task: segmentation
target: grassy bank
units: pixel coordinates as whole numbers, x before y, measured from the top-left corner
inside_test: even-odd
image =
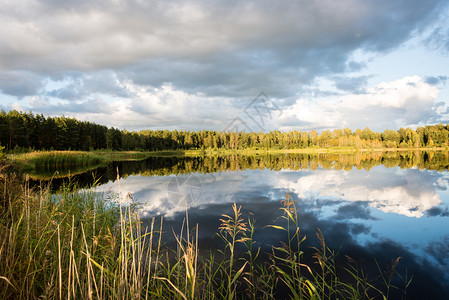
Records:
[[[123,161],[140,160],[146,158],[153,154],[148,152],[128,151],[94,151],[90,152],[86,151],[34,151],[34,152],[18,154],[13,154],[7,155],[8,159],[22,166],[23,168],[28,170],[33,169],[45,169],[54,170],[60,168],[87,166],[97,166],[110,161]]]
[[[188,225],[188,214],[181,232],[164,231],[163,219],[153,219],[144,229],[131,196],[126,197],[127,202],[122,205],[91,189],[81,191],[68,187],[53,195],[45,188],[33,191],[14,169],[3,164],[1,168],[0,190],[1,194],[0,217],[0,299],[105,299],[276,299],[283,295],[296,299],[344,299],[389,298],[393,279],[398,276],[395,265],[391,266],[389,273],[379,272],[378,277],[368,278],[354,262],[341,267],[335,265],[336,253],[327,247],[322,232],[317,232],[320,243],[313,256],[315,263],[306,266],[302,247],[305,237],[301,234],[296,205],[288,196],[279,204],[283,216],[279,223],[273,224],[272,228],[279,230],[279,237],[284,243],[282,247],[273,247],[268,261],[260,259],[261,252],[253,238],[255,229],[253,220],[242,215],[240,207],[234,204],[231,214],[222,216],[217,235],[222,241],[222,249],[204,253],[198,239],[198,227]],[[174,235],[176,246],[168,247],[161,242],[166,234]],[[403,294],[409,281],[404,278]]]
[[[40,151],[38,152],[34,152],[19,154],[8,155],[8,158],[23,166],[26,169],[54,169],[75,166],[98,165],[105,161],[105,158],[98,154],[93,152],[73,151]]]

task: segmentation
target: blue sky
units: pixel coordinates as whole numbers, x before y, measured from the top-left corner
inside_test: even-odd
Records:
[[[348,127],[352,129],[368,127],[377,131],[449,122],[449,10],[447,0],[411,1],[384,0],[374,1],[347,0],[249,1],[126,1],[118,0],[102,1],[72,0],[64,1],[0,0],[0,107],[6,111],[14,109],[55,116],[64,115],[129,130],[150,129],[223,130],[238,118],[252,130],[318,130]],[[255,116],[246,114],[245,109],[263,91],[268,96],[267,100],[277,111],[256,116],[264,119],[263,128],[254,124]]]

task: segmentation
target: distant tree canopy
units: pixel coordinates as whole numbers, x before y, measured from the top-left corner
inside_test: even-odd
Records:
[[[325,148],[332,147],[377,148],[385,147],[392,148],[442,147],[449,146],[449,125],[440,124],[429,126],[419,127],[415,130],[408,128],[401,128],[397,131],[388,129],[381,133],[374,132],[368,128],[354,131],[348,128],[322,131],[321,135],[314,130],[308,132],[295,130],[287,132],[282,132],[277,130],[266,133],[262,132],[227,132],[206,130],[196,131],[143,130],[139,132],[130,132],[67,117],[45,117],[41,114],[24,113],[13,110],[6,113],[3,109],[0,113],[0,145],[10,151],[15,149],[54,150],[95,150],[99,149],[122,150],[144,150],[148,151],[165,150],[215,149],[293,149],[315,147]]]

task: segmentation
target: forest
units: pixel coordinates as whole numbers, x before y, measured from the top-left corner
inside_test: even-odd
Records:
[[[229,132],[206,130],[198,131],[172,130],[142,130],[138,132],[123,130],[63,116],[59,117],[46,117],[41,114],[25,113],[14,110],[5,113],[3,109],[0,113],[0,149],[4,148],[11,153],[27,152],[35,150],[81,150],[85,151],[102,149],[127,151],[132,150],[149,151],[172,150],[209,149],[217,150],[222,149],[240,150],[245,149],[295,149],[314,148],[351,147],[359,149],[366,148],[406,148],[447,147],[449,143],[449,125],[440,124],[422,127],[413,130],[409,128],[401,128],[397,131],[389,129],[382,132],[374,132],[368,128],[353,130],[348,128],[331,130],[325,130],[320,133],[314,130],[306,131],[295,130],[287,132],[282,132],[277,130],[269,132]]]

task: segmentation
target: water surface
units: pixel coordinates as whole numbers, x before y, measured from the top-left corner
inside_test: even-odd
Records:
[[[206,157],[186,157],[152,158],[139,162],[124,162],[111,164],[96,171],[101,183],[96,190],[124,195],[130,193],[138,205],[142,216],[147,223],[153,217],[164,217],[166,232],[178,231],[188,209],[190,224],[199,224],[200,246],[212,249],[221,246],[214,234],[218,229],[220,215],[230,213],[232,202],[242,206],[245,216],[256,219],[257,230],[255,237],[258,246],[266,252],[285,238],[284,233],[265,227],[270,224],[275,224],[280,215],[281,201],[289,194],[299,209],[301,231],[307,238],[304,248],[306,252],[311,251],[309,246],[317,246],[315,234],[318,227],[323,231],[328,246],[339,251],[342,261],[347,254],[373,273],[377,271],[376,261],[382,269],[394,259],[401,256],[399,272],[413,274],[413,282],[408,294],[409,298],[444,299],[448,297],[449,267],[449,193],[448,154],[443,152],[435,153],[410,152],[406,153],[379,153],[348,155],[286,155]],[[91,174],[78,175],[81,182],[88,182]],[[117,181],[117,169],[121,178]]]

